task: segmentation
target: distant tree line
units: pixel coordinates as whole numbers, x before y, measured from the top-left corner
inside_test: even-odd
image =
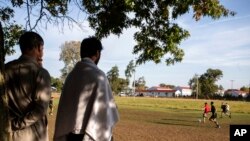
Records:
[[[199,98],[210,98],[214,97],[219,90],[223,90],[223,87],[216,84],[217,81],[220,80],[221,77],[223,77],[223,73],[221,70],[217,69],[213,69],[209,68],[204,74],[199,75],[195,74],[189,81],[189,85],[193,92],[192,94],[193,96],[197,96],[197,94]]]
[[[209,98],[207,99],[213,98],[222,99],[226,97],[223,97],[217,93],[224,90],[224,89],[222,85],[218,85],[215,83],[223,77],[223,73],[221,70],[217,69],[213,69],[209,68],[204,74],[199,75],[195,74],[189,81],[188,83],[190,87],[192,90],[192,97],[196,97],[198,93],[198,98]],[[136,70],[136,63],[132,59],[128,64],[125,70],[125,79],[120,77],[119,74],[119,69],[117,65],[113,66],[107,73],[107,76],[114,94],[118,94],[122,91],[126,91],[127,92],[132,93],[132,89],[137,90],[144,90],[147,88],[146,83],[145,77],[141,76],[137,79],[130,82],[131,78],[133,78]],[[60,85],[59,83],[59,79],[52,84],[53,85],[59,90],[61,90],[60,86],[63,82],[68,74],[72,69],[75,64],[80,60],[80,54],[79,56],[80,48],[80,42],[78,41],[69,41],[61,45],[61,47],[60,60],[64,62],[64,68],[60,70],[62,74],[60,79],[61,83]],[[159,86],[174,89],[175,87],[174,85],[161,83]],[[245,87],[242,87],[241,90],[247,92],[249,88]],[[129,88],[129,84],[131,84],[132,88],[133,89]],[[226,98],[231,99],[230,98],[230,96],[227,96]],[[232,100],[234,97],[231,98]]]
[[[240,88],[240,90],[248,94],[246,98],[243,98],[242,94],[237,97],[233,96],[230,94],[226,94],[224,93],[224,89],[222,85],[218,85],[215,83],[223,77],[223,73],[221,70],[217,69],[213,69],[209,68],[204,74],[199,75],[195,74],[189,81],[189,85],[192,90],[192,97],[196,97],[198,94],[198,98],[201,99],[205,98],[206,99],[218,99],[237,100],[246,100],[250,101],[250,91],[249,87],[244,86]]]
[[[63,82],[62,79],[58,78],[55,78],[51,76],[51,86],[56,88],[56,92],[61,92],[63,86]]]

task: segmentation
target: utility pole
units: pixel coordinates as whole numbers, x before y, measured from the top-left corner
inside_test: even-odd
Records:
[[[231,80],[231,88],[233,91],[233,86],[234,80]]]
[[[135,97],[135,67],[134,69],[133,73],[134,71],[134,75],[133,88],[133,94]]]

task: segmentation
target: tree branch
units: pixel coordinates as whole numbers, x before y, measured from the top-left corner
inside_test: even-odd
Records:
[[[41,5],[40,10],[39,14],[40,12],[39,16],[36,21],[35,24],[31,29],[31,30],[35,29],[38,24],[38,23],[42,18],[44,15],[43,10],[44,8],[43,3],[44,5],[44,0],[41,0],[41,4],[40,2]]]
[[[26,5],[27,9],[28,19],[26,23],[26,30],[27,28],[27,24],[31,30],[30,14],[30,9],[29,0],[26,0]]]

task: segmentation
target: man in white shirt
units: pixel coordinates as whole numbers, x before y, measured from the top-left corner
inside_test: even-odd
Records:
[[[64,84],[62,93],[60,98],[55,128],[54,141],[94,141],[110,141],[112,138],[112,130],[115,124],[118,120],[118,112],[112,93],[108,80],[104,72],[100,70],[97,66],[99,60],[101,55],[102,45],[98,39],[94,37],[90,37],[83,40],[81,44],[81,61],[78,62],[70,73],[67,77]]]

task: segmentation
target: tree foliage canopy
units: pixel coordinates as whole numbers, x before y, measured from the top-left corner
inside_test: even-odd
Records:
[[[204,74],[200,75],[201,76],[196,75],[192,78],[189,80],[189,84],[191,88],[195,91],[197,91],[197,87],[198,87],[199,95],[203,97],[207,97],[207,98],[214,95],[217,91],[223,89],[222,87],[217,85],[216,83],[222,76],[223,78],[223,72],[221,70],[217,69],[213,69],[209,68]]]
[[[65,79],[68,74],[73,68],[78,61],[80,61],[81,57],[80,59],[80,43],[81,45],[80,41],[72,41],[68,42],[65,42],[65,43],[61,45],[60,59],[59,60],[64,62],[64,68],[62,69],[61,70],[62,75],[61,76],[62,80],[66,80]]]
[[[42,28],[46,28],[48,24],[52,24],[57,25],[62,24],[63,26],[65,22],[76,22],[74,19],[67,15],[68,7],[68,0],[60,0],[62,1],[54,0],[10,0],[12,1],[6,0],[4,0],[0,2],[0,20],[2,24],[3,28],[4,36],[4,56],[9,55],[15,52],[13,48],[14,45],[16,45],[19,38],[23,31],[28,30],[34,30],[38,29],[39,25],[40,23],[40,25],[44,24]],[[18,23],[14,20],[16,14],[16,10],[19,10],[17,9],[22,9],[25,11],[24,14],[27,17],[24,17],[23,22],[25,25]]]
[[[111,86],[112,90],[115,94],[117,94],[126,88],[127,88],[128,84],[128,81],[122,78],[119,78],[119,70],[118,66],[115,65],[115,66],[111,68],[111,70],[107,72],[107,77]]]
[[[173,89],[177,86],[169,84],[161,83],[158,85],[161,87]]]
[[[244,86],[243,85],[240,89],[240,90],[245,92],[249,94],[250,96],[250,87]]]
[[[63,85],[63,83],[61,79],[57,78],[51,77],[51,86],[55,87],[57,90],[57,92],[61,92]]]
[[[134,34],[134,38],[137,43],[134,47],[133,53],[140,55],[137,59],[137,64],[141,64],[151,60],[157,63],[161,62],[161,59],[164,58],[167,65],[182,61],[184,54],[183,50],[178,47],[180,43],[190,35],[188,31],[179,26],[176,22],[177,18],[186,13],[191,11],[196,21],[200,20],[204,16],[209,16],[214,19],[218,19],[222,16],[234,15],[235,13],[230,11],[220,4],[218,0],[187,0],[183,1],[177,0],[166,1],[160,0],[110,0],[106,1],[90,0],[86,0],[82,3],[89,13],[88,19],[92,28],[96,31],[96,35],[101,38],[106,37],[112,33],[118,35],[120,35],[125,28],[135,27],[140,30]]]
[[[127,66],[125,71],[125,75],[128,82],[129,84],[129,79],[131,78],[133,73],[135,73],[135,67],[136,67],[133,60],[131,60]]]
[[[4,28],[6,28],[5,33],[11,33],[11,36],[6,36],[6,38],[14,37],[18,37],[19,32],[22,29],[31,30],[35,30],[39,24],[44,24],[43,27],[47,28],[47,24],[62,25],[67,24],[72,26],[72,23],[80,24],[79,20],[86,20],[75,17],[70,11],[71,11],[70,7],[80,10],[79,15],[85,15],[89,21],[89,25],[95,30],[96,34],[99,38],[108,37],[110,34],[121,35],[124,29],[134,27],[139,30],[134,34],[134,38],[137,44],[134,46],[133,53],[138,55],[136,63],[141,64],[151,60],[157,63],[161,62],[162,58],[164,58],[167,65],[182,61],[184,54],[183,50],[179,47],[180,43],[190,35],[188,31],[179,26],[176,22],[176,19],[188,12],[192,12],[193,18],[197,21],[206,16],[210,17],[214,19],[218,19],[223,16],[235,15],[235,13],[227,9],[222,5],[220,4],[219,0],[187,0],[183,1],[177,0],[166,1],[162,0],[101,0],[60,0],[62,1],[54,0],[13,0],[9,1],[1,2],[0,9],[0,18],[5,24]],[[25,19],[26,23],[24,29],[21,25],[14,26],[17,25],[13,19],[16,8],[21,8],[26,9],[27,15]],[[9,45],[5,45],[9,47],[13,46],[16,43],[14,39]],[[15,31],[9,32],[9,31],[13,30],[13,27],[15,27]],[[13,52],[13,50],[8,52]]]
[[[133,85],[135,85],[135,89],[138,90],[145,90],[146,88],[146,82],[144,76],[142,76],[137,79],[139,80],[136,80],[132,83],[136,83]]]

